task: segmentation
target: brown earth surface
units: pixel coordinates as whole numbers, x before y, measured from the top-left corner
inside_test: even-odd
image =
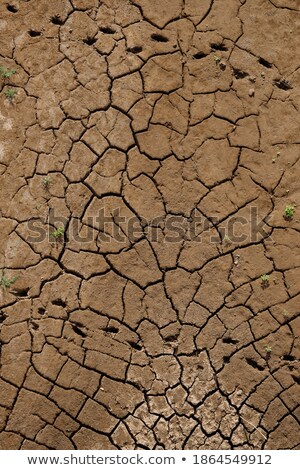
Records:
[[[300,102],[300,0],[6,0],[0,4],[0,222],[1,226],[0,271],[0,449],[300,449],[300,184],[299,114]],[[292,206],[290,217],[284,217],[286,206]]]

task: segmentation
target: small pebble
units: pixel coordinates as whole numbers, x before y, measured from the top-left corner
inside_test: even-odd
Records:
[[[255,90],[254,89],[250,89],[249,92],[249,96],[252,97],[254,96],[255,92]]]
[[[249,81],[253,83],[257,82],[256,81],[256,77],[252,75],[252,76],[249,77]]]

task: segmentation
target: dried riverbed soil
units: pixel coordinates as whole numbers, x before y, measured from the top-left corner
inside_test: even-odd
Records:
[[[0,203],[0,282],[0,361],[0,449],[300,449],[300,341],[300,186],[299,112],[300,104],[300,0],[6,0],[0,5]],[[292,206],[292,214],[284,218],[285,206]]]

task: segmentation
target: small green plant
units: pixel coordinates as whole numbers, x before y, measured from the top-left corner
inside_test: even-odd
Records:
[[[7,99],[12,100],[13,100],[14,96],[16,95],[17,91],[13,89],[6,89],[8,90],[4,90],[6,91],[4,92]]]
[[[14,276],[11,278],[6,277],[6,276],[3,271],[0,280],[0,285],[3,290],[5,290],[11,287],[12,284],[14,284],[18,277],[19,276]]]
[[[59,227],[55,229],[52,233],[53,237],[57,239],[61,239],[63,236],[65,232],[65,229],[63,227]]]
[[[270,276],[266,274],[264,274],[260,276],[260,280],[261,280],[262,287],[267,287],[269,286]]]
[[[232,242],[229,236],[226,234],[225,236],[224,234],[223,241],[223,242],[227,244],[228,242],[228,244],[232,243]]]
[[[285,219],[290,220],[292,219],[294,215],[295,209],[293,205],[287,205],[284,210],[284,215]]]
[[[48,188],[51,181],[51,180],[50,176],[46,176],[42,181],[43,184],[45,188]]]
[[[266,345],[265,348],[265,350],[269,355],[272,351],[272,347],[270,345]]]
[[[5,67],[0,66],[0,77],[4,79],[9,78],[16,73],[16,70],[12,69],[11,70],[7,69],[3,68]]]
[[[214,55],[214,59],[217,65],[218,64],[219,64],[221,60],[221,58],[216,55]]]

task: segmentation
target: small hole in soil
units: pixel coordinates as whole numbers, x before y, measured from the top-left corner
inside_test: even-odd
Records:
[[[132,53],[137,54],[141,52],[142,52],[143,48],[140,46],[134,46],[136,47],[128,48],[127,51]]]
[[[45,315],[46,311],[46,309],[42,307],[38,308],[38,313],[41,315]]]
[[[64,23],[64,22],[60,17],[59,15],[56,15],[50,18],[52,19],[50,20],[53,24],[58,25],[63,25]]]
[[[18,8],[14,5],[9,4],[8,6],[7,4],[7,10],[12,13],[16,13],[18,10]]]
[[[272,68],[272,64],[266,60],[262,58],[261,59],[260,57],[258,62],[262,65],[267,68]]]
[[[221,44],[212,43],[211,46],[212,50],[225,51],[229,50],[228,49],[225,45]]]
[[[73,324],[72,325],[73,331],[80,336],[84,338],[86,337],[86,335],[77,325]]]
[[[52,304],[58,306],[60,306],[64,308],[66,307],[66,303],[62,300],[60,299],[56,299],[52,301]]]
[[[165,339],[166,342],[173,342],[177,341],[178,337],[178,335],[169,335],[171,336],[167,336]]]
[[[300,377],[298,377],[294,375],[292,375],[293,380],[298,384],[300,385]]]
[[[223,343],[230,344],[236,344],[240,341],[236,340],[235,340],[229,337],[225,338],[222,339]]]
[[[193,57],[195,59],[201,59],[207,56],[208,55],[202,52],[198,52],[194,54]]]
[[[0,324],[4,322],[7,317],[7,315],[2,312],[0,314]]]
[[[241,71],[243,70],[237,69],[234,68],[233,71],[233,75],[234,75],[236,79],[242,79],[248,76],[248,73],[246,72]]]
[[[41,35],[41,32],[32,30],[28,31],[28,34],[32,37],[37,37]]]
[[[155,33],[151,35],[151,39],[155,41],[165,43],[169,41],[170,40],[166,37],[162,35],[158,34],[155,34]]]
[[[263,371],[264,369],[264,367],[260,366],[256,361],[250,358],[246,358],[246,362],[252,367],[260,371]]]
[[[83,42],[88,45],[92,45],[98,40],[94,37],[95,38],[89,37],[85,38],[87,39],[83,39]]]
[[[115,32],[112,28],[108,27],[103,27],[99,28],[100,31],[106,34],[114,34]]]
[[[230,357],[228,356],[224,356],[223,358],[223,362],[226,364],[230,362]]]
[[[288,361],[294,361],[295,359],[295,357],[291,355],[284,355],[282,358],[283,360]]]
[[[38,323],[37,323],[32,320],[30,322],[30,326],[35,330],[39,329],[39,327]]]
[[[128,344],[134,349],[138,351],[141,351],[142,349],[142,347],[138,344],[134,342],[129,341]]]
[[[27,296],[30,289],[29,288],[25,288],[23,289],[17,289],[13,290],[13,294],[18,297],[25,297]]]
[[[103,329],[105,332],[110,333],[118,333],[119,331],[119,329],[115,327],[107,327]]]
[[[288,80],[284,79],[277,79],[273,81],[274,85],[278,87],[278,88],[286,91],[293,88],[291,84]]]

